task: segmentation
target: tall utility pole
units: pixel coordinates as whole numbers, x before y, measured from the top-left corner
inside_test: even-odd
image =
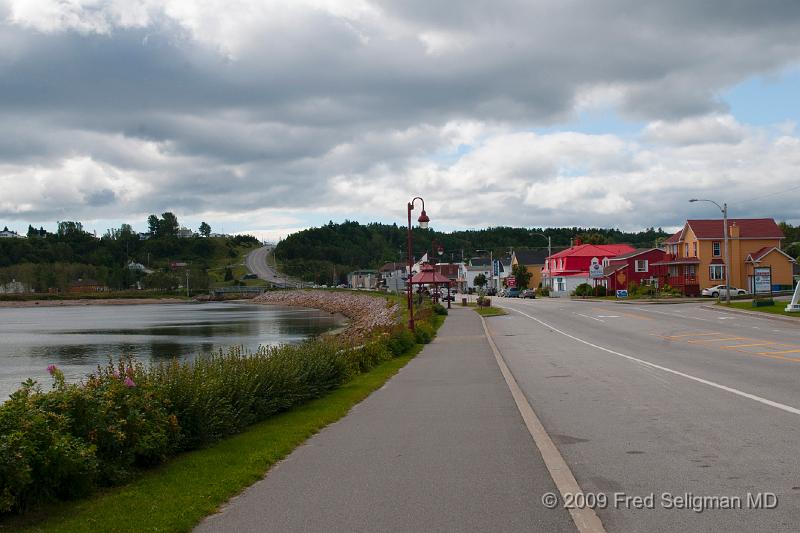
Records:
[[[728,237],[729,231],[727,221],[727,203],[723,203],[722,207],[716,201],[705,199],[698,199],[690,199],[689,202],[708,202],[717,206],[722,213],[723,217],[724,256],[725,283],[726,287],[726,304],[731,304],[730,289],[730,263]]]
[[[185,273],[186,273],[186,288],[187,298],[189,298],[189,270],[187,266]]]

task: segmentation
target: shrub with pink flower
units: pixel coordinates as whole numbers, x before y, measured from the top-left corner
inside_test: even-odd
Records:
[[[124,381],[124,385],[129,388],[132,388],[136,386],[135,382],[129,377],[126,376],[125,380]]]
[[[48,372],[51,376],[55,374],[55,373],[58,369],[56,365],[55,364],[51,364],[47,366],[47,370]]]

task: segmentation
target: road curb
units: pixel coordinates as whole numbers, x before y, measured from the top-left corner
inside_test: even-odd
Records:
[[[542,424],[498,350],[490,333],[484,317],[480,316],[485,335],[499,367],[525,424],[539,451],[549,473],[562,497],[560,502],[564,502],[568,494],[572,496],[583,492],[568,465]],[[589,507],[578,508],[574,507],[567,510],[580,533],[606,533],[604,526],[594,510]]]
[[[800,316],[796,318],[768,313],[734,308],[721,308],[711,305],[705,305],[701,308],[721,313],[730,313],[739,314],[757,317],[765,319],[778,321],[787,323],[800,324]]]

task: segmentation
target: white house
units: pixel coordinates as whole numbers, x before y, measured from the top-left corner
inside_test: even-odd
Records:
[[[485,265],[470,266],[465,266],[465,278],[467,290],[477,290],[478,288],[475,283],[475,279],[478,275],[483,274],[487,281],[486,287],[490,286],[488,284],[491,274],[491,267],[487,264]]]
[[[20,294],[28,292],[31,292],[25,284],[14,279],[11,280],[11,281],[5,284],[0,284],[0,294]]]
[[[0,230],[0,238],[24,238],[24,236],[20,235],[16,232],[8,229],[7,225],[6,228],[5,226],[1,232]]]

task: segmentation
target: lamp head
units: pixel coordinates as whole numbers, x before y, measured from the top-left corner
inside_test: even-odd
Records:
[[[690,199],[689,202],[691,203],[699,201],[699,199],[693,198],[694,199]]]
[[[423,209],[418,219],[419,224],[420,228],[425,229],[427,229],[429,224],[430,220],[426,213],[424,209]]]

